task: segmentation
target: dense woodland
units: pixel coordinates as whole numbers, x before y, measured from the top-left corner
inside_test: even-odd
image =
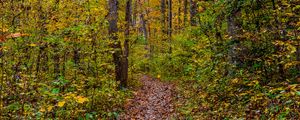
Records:
[[[177,114],[171,119],[263,119],[300,119],[300,0],[294,0],[1,0],[0,12],[0,119],[77,119],[81,120],[108,119],[122,119],[122,115],[126,110],[125,106],[136,94],[136,90],[143,86],[139,79],[144,75],[152,76],[155,80],[171,83],[176,94],[172,99]]]

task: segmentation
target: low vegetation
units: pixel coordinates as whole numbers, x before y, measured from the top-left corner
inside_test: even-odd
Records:
[[[136,89],[144,85],[138,81],[142,75],[146,74],[156,79],[174,84],[176,113],[176,119],[300,119],[300,47],[300,18],[300,0],[219,0],[215,1],[195,0],[89,0],[85,1],[59,0],[31,0],[25,1],[5,0],[0,3],[0,119],[118,119],[126,110],[125,104],[133,97]]]

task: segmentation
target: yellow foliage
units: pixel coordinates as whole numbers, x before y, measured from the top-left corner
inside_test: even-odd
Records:
[[[31,43],[33,44],[29,44],[29,46],[34,47],[38,45]]]
[[[81,96],[77,96],[76,98],[76,102],[81,103],[81,104],[85,102],[89,101],[88,98]]]
[[[236,84],[240,81],[238,80],[240,79],[236,78],[231,81],[233,84]]]
[[[200,7],[199,5],[198,10],[200,13],[204,11],[205,10],[201,5]]]
[[[0,31],[3,32],[7,32],[10,31],[6,28],[0,28]]]
[[[76,97],[75,96],[75,94],[71,93],[72,94],[67,94],[64,98],[64,99],[68,99]]]
[[[50,104],[47,108],[47,110],[48,112],[52,110],[53,108],[52,104],[51,106]]]
[[[42,107],[39,111],[41,112],[45,112],[46,111],[45,108]]]
[[[57,106],[62,107],[63,107],[66,102],[65,101],[61,101],[59,102],[58,102]]]
[[[160,79],[161,77],[161,75],[157,75],[157,78]]]
[[[285,70],[286,69],[288,69],[292,67],[300,64],[300,62],[298,61],[292,61],[287,63],[284,65]]]
[[[286,15],[290,17],[294,16],[294,14],[292,13],[286,13]]]

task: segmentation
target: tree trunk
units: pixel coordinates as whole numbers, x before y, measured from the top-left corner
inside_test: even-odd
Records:
[[[122,50],[121,45],[119,40],[118,42],[118,38],[117,34],[118,30],[117,24],[118,20],[118,1],[116,0],[109,0],[109,12],[108,16],[109,26],[109,36],[113,43],[112,42],[111,48],[112,46],[114,50],[113,55],[113,59],[115,66],[115,79],[121,83],[124,83],[120,80],[124,80],[122,78]],[[120,88],[124,85],[120,84]]]
[[[190,0],[190,22],[191,26],[196,26],[197,24],[197,17],[196,19],[197,11],[197,2],[194,0]]]
[[[240,29],[240,27],[237,20],[238,14],[240,12],[238,7],[233,7],[236,9],[234,9],[230,12],[228,17],[227,18],[228,27],[227,30],[228,33],[231,38],[231,44],[228,53],[228,57],[229,63],[235,66],[239,66],[243,63],[239,60],[240,50],[240,42],[236,36],[237,36],[238,32]],[[238,0],[236,0],[231,3],[233,6],[237,6],[238,4]],[[229,75],[231,75],[233,74],[233,70],[230,70],[229,68]]]
[[[126,22],[125,29],[125,34],[124,32],[125,36],[124,47],[123,64],[122,68],[123,70],[123,75],[122,79],[123,83],[122,82],[123,87],[127,87],[128,73],[128,64],[129,48],[129,42],[130,32],[130,28],[132,21],[131,17],[132,15],[132,11],[131,13],[132,9],[131,4],[132,4],[132,0],[127,0],[126,5],[126,14],[125,18]]]
[[[188,0],[184,0],[184,26],[186,26],[187,19],[188,9]]]
[[[161,17],[161,21],[162,27],[161,27],[163,35],[165,32],[166,34],[166,25],[164,24],[166,24],[165,20],[166,21],[165,17],[166,19],[166,12],[165,14],[166,10],[166,1],[165,0],[161,0],[161,12],[162,16]]]
[[[231,64],[237,65],[237,62],[236,57],[237,59],[236,51],[238,43],[235,43],[238,41],[235,36],[236,36],[237,32],[237,27],[236,22],[235,18],[236,19],[234,15],[230,15],[227,19],[228,24],[228,28],[227,29],[230,37],[231,35],[233,43],[233,44],[229,51],[229,60]]]
[[[297,50],[296,53],[296,61],[299,62],[300,62],[300,46],[299,46],[298,46],[296,50]],[[299,72],[300,70],[300,65],[298,63],[297,68]],[[300,40],[298,39],[297,41],[298,45],[299,45],[300,45]],[[299,75],[299,77],[300,77],[300,76]],[[300,82],[300,81],[299,80],[299,82]]]
[[[178,0],[178,17],[177,26],[177,30],[175,31],[177,31],[181,29],[181,21],[182,23],[181,17],[181,13],[182,9],[181,2],[182,4],[181,0]],[[177,33],[178,32],[176,32],[176,33]]]
[[[59,51],[60,51],[57,43],[55,43],[52,45],[52,49],[54,50],[53,62],[54,60],[54,69],[53,74],[54,72],[54,78],[57,80],[59,78],[60,74],[60,60]]]
[[[147,24],[144,18],[144,14],[142,13],[141,12],[140,17],[141,31],[142,31],[148,45],[148,33],[146,25]]]
[[[168,35],[169,49],[169,53],[172,53],[171,43],[172,39],[172,16],[173,18],[172,13],[173,15],[172,10],[172,0],[168,0],[168,7],[169,11],[168,18]]]
[[[134,3],[133,11],[133,15],[131,16],[133,16],[132,25],[134,28],[136,26],[137,16],[137,8],[138,4],[137,0],[135,0]]]

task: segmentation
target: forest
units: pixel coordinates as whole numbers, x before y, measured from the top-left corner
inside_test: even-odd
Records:
[[[253,120],[296,120],[300,118],[300,0],[0,0],[0,120]]]

